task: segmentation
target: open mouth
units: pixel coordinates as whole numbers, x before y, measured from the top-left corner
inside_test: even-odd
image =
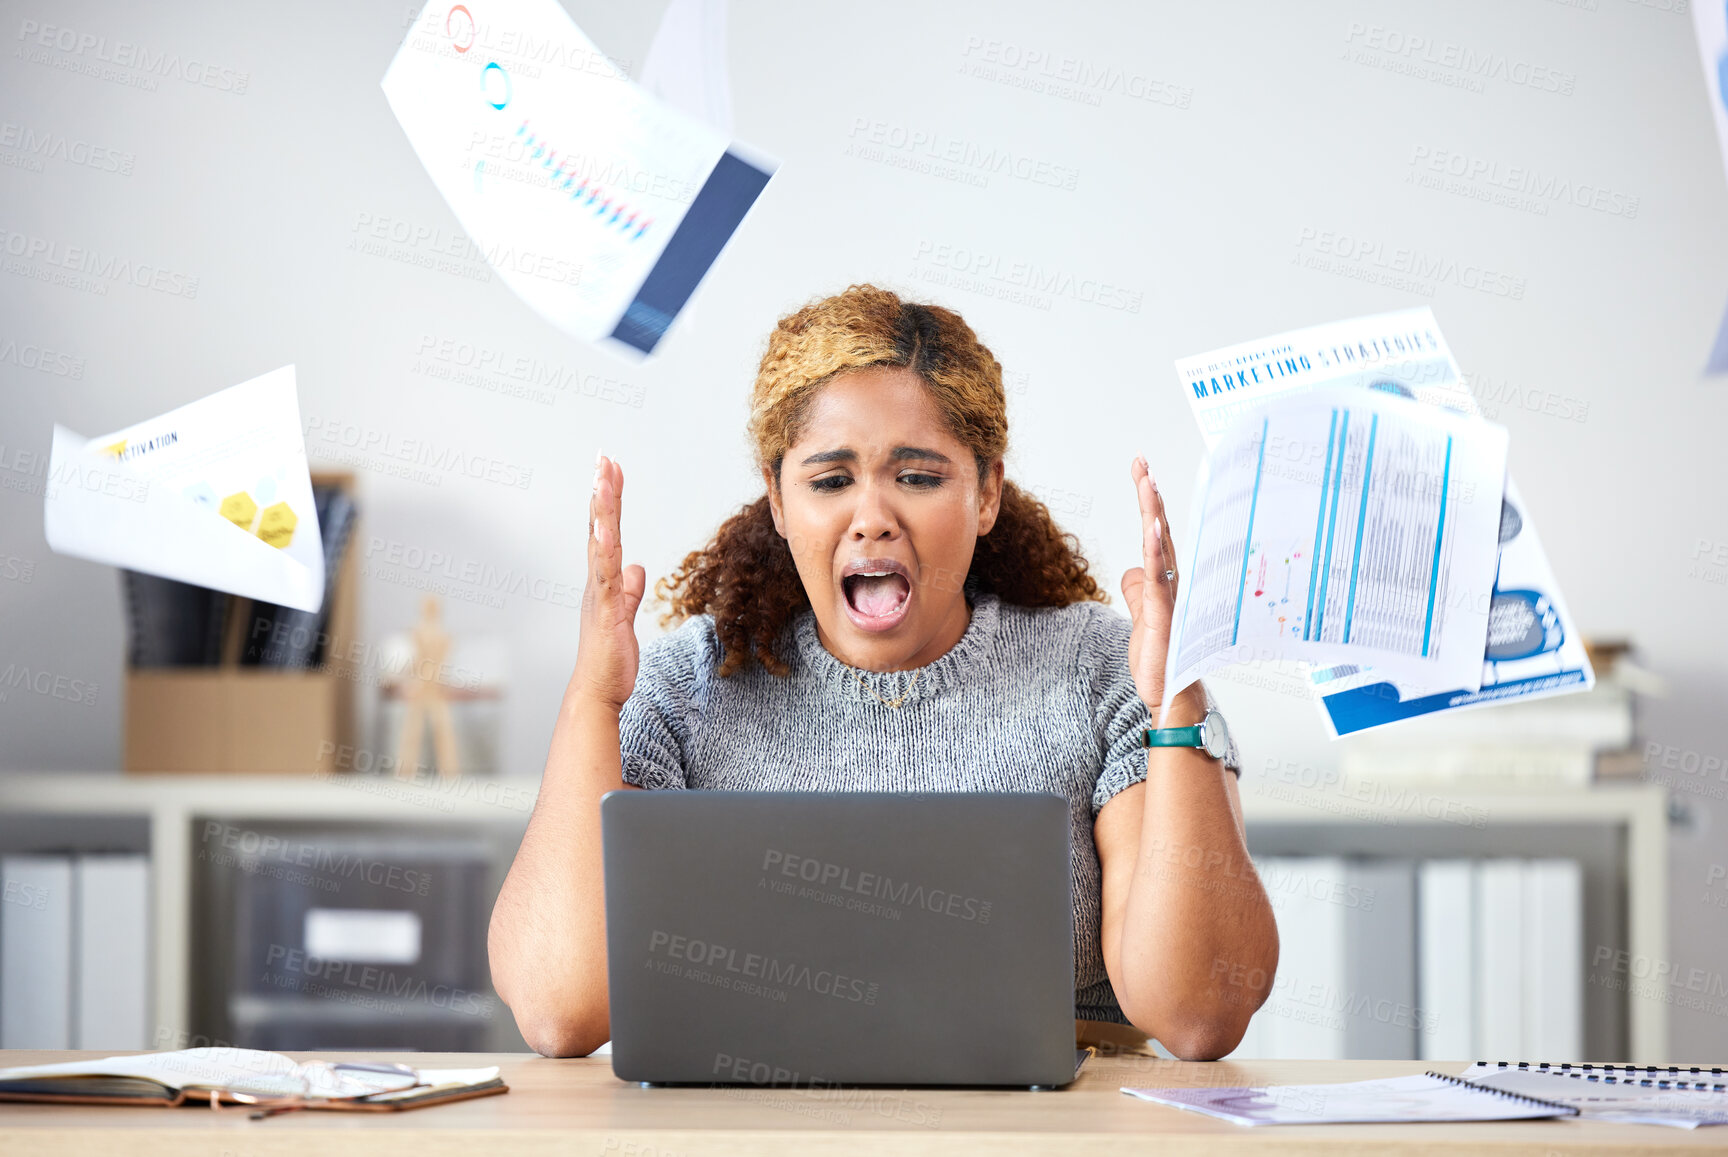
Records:
[[[882,629],[898,621],[910,600],[911,586],[906,576],[894,571],[856,573],[845,576],[842,581],[846,599],[855,620],[862,626]]]

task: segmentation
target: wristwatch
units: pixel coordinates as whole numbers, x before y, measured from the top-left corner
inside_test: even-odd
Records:
[[[1216,710],[1208,709],[1201,723],[1194,726],[1158,729],[1144,729],[1143,736],[1143,747],[1190,747],[1202,749],[1212,758],[1222,759],[1228,751],[1230,743],[1229,732],[1223,716]]]

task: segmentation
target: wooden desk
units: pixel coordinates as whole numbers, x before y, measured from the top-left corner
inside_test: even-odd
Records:
[[[1273,1152],[1311,1157],[1372,1153],[1522,1157],[1721,1152],[1728,1143],[1728,1126],[1694,1130],[1584,1123],[1570,1120],[1411,1125],[1304,1126],[1244,1128],[1126,1097],[1118,1087],[1349,1081],[1466,1066],[1382,1061],[1276,1061],[1191,1063],[1123,1057],[1090,1060],[1077,1083],[1057,1092],[943,1090],[642,1089],[616,1080],[606,1058],[551,1060],[524,1054],[418,1054],[427,1067],[500,1066],[510,1094],[390,1115],[297,1112],[252,1122],[242,1110],[118,1108],[0,1103],[0,1152],[9,1157],[72,1157],[96,1153],[143,1157],[209,1154],[224,1157],[319,1157],[349,1154],[478,1157],[507,1154],[575,1154],[618,1157],[694,1157],[705,1154],[890,1155],[1137,1153],[1201,1155]],[[75,1058],[79,1053],[0,1052],[0,1067]]]

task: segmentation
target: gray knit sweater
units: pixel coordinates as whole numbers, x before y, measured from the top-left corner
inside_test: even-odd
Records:
[[[1094,601],[1037,610],[1003,603],[993,594],[978,594],[964,636],[945,654],[915,672],[868,672],[846,666],[823,648],[808,608],[788,623],[777,651],[792,666],[789,677],[775,676],[757,664],[724,679],[716,674],[722,651],[710,615],[695,616],[643,648],[635,689],[621,712],[622,775],[625,782],[651,789],[891,791],[1049,791],[1068,797],[1072,819],[1071,863],[1075,926],[1076,1017],[1125,1023],[1102,960],[1100,866],[1092,834],[1095,815],[1116,793],[1145,778],[1145,754],[1137,731],[1151,724],[1127,666],[1130,620]],[[888,702],[905,695],[899,708],[888,708],[861,685],[860,678]]]

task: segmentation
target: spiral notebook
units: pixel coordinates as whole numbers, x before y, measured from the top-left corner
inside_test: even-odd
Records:
[[[1477,1062],[1461,1075],[1477,1085],[1530,1095],[1575,1106],[1583,1118],[1621,1123],[1652,1124],[1683,1128],[1728,1124],[1728,1068],[1695,1066],[1647,1066],[1528,1062]]]
[[[1131,1096],[1242,1125],[1489,1121],[1577,1116],[1581,1112],[1577,1106],[1509,1089],[1487,1087],[1454,1077],[1431,1072],[1422,1075],[1348,1083],[1251,1087],[1120,1089]]]

